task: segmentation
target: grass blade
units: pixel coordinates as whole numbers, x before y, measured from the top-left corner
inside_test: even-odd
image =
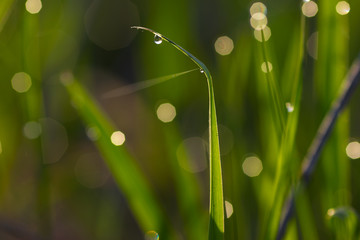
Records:
[[[0,32],[1,32],[9,17],[12,11],[12,8],[15,1],[13,0],[4,0],[0,2]]]
[[[117,183],[124,194],[133,213],[143,231],[153,230],[157,232],[166,239],[167,237],[171,238],[168,234],[166,227],[167,225],[159,204],[155,198],[147,182],[130,155],[123,146],[115,146],[111,141],[111,135],[115,132],[115,128],[110,122],[95,101],[79,83],[73,79],[72,74],[66,73],[61,76],[61,79],[76,106],[79,113],[85,122],[97,128],[100,133],[100,137],[96,142],[97,146],[103,155],[105,160]]]
[[[161,41],[163,40],[169,43],[192,60],[200,69],[200,71],[204,73],[207,79],[209,98],[209,150],[210,182],[210,210],[209,239],[223,239],[224,235],[224,212],[223,189],[221,165],[219,142],[217,121],[215,104],[215,100],[212,79],[210,72],[204,64],[194,56],[183,48],[165,36],[150,29],[143,27],[135,26],[131,28],[149,31],[155,35],[154,37]]]
[[[318,161],[321,151],[323,148],[327,139],[328,139],[337,119],[339,115],[346,105],[360,80],[360,54],[353,64],[346,78],[346,80],[343,84],[339,97],[333,102],[332,106],[323,120],[319,128],[316,136],[312,143],[304,160],[301,175],[301,181],[299,186],[291,192],[288,198],[286,208],[284,212],[283,220],[280,225],[277,239],[282,239],[284,233],[287,225],[293,213],[295,199],[302,187],[302,185],[306,185],[308,183]]]
[[[172,79],[186,74],[194,71],[198,69],[193,69],[191,70],[190,70],[174,74],[167,75],[165,76],[152,79],[124,86],[113,90],[108,92],[103,95],[104,98],[112,98],[122,96],[129,94],[131,94],[140,90],[142,90],[164,82]]]

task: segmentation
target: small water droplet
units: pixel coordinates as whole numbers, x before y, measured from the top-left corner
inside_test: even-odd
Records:
[[[154,43],[157,44],[161,44],[162,42],[162,37],[156,34],[155,33],[154,39]]]
[[[204,73],[204,70],[202,69],[200,69],[200,73]]]
[[[290,113],[294,111],[294,106],[289,102],[287,102],[286,105],[287,111]]]
[[[145,240],[159,240],[159,234],[157,232],[153,231],[148,231],[145,236]]]

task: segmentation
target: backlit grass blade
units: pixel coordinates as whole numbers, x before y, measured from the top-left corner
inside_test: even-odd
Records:
[[[293,213],[295,201],[295,199],[302,188],[302,185],[306,185],[309,181],[312,174],[316,166],[319,159],[320,154],[326,142],[329,137],[331,132],[334,127],[339,115],[346,105],[355,89],[360,81],[360,54],[354,62],[343,84],[338,97],[333,103],[330,109],[325,117],[322,122],[318,130],[317,134],[312,143],[303,161],[301,176],[300,181],[301,179],[300,185],[292,192],[290,194],[287,201],[287,206],[284,213],[284,219],[280,226],[279,230],[279,234],[277,239],[281,239],[285,231],[287,225]]]
[[[115,146],[111,140],[111,135],[115,132],[115,128],[95,101],[90,95],[69,73],[65,73],[60,77],[67,90],[80,115],[87,124],[94,127],[99,131],[100,135],[99,139],[95,142],[102,154],[119,187],[127,199],[127,201],[137,221],[144,232],[152,230],[158,232],[161,237],[170,238],[165,219],[158,202],[155,198],[143,175],[138,168],[133,159],[124,146]]]
[[[284,109],[282,97],[279,85],[275,80],[273,76],[270,72],[271,72],[268,55],[267,52],[264,30],[262,29],[260,30],[262,42],[261,43],[261,49],[265,66],[265,76],[268,87],[273,104],[273,105],[277,127],[278,133],[280,137],[283,132],[285,127],[285,111]]]
[[[294,172],[291,171],[296,163],[294,160],[295,151],[294,146],[296,131],[298,123],[298,119],[300,110],[300,102],[302,89],[301,72],[304,48],[304,30],[305,24],[304,17],[302,17],[299,27],[294,30],[294,39],[292,45],[294,50],[290,52],[290,58],[294,62],[290,67],[289,74],[286,75],[286,80],[293,79],[291,88],[289,88],[291,103],[291,108],[288,112],[285,124],[284,131],[282,132],[281,145],[278,156],[276,168],[276,172],[274,186],[274,190],[271,209],[265,239],[274,239],[277,233],[281,215],[281,211],[284,199],[286,198],[287,191],[290,186],[290,180],[294,178]]]
[[[108,92],[103,95],[104,98],[112,98],[122,96],[129,94],[145,89],[172,79],[186,74],[194,71],[198,69],[193,69],[191,70],[190,70],[174,74],[167,75],[165,76],[147,80],[140,82],[128,85],[112,90]]]
[[[220,153],[217,121],[213,86],[211,74],[205,65],[193,55],[177,44],[165,36],[150,29],[143,27],[134,26],[133,28],[148,31],[154,34],[154,39],[156,43],[161,43],[163,40],[169,43],[192,60],[200,69],[200,71],[204,73],[207,79],[209,98],[209,152],[210,160],[209,158],[210,174],[210,205],[209,210],[210,214],[209,239],[223,239],[224,233],[224,211],[223,190],[222,175]]]

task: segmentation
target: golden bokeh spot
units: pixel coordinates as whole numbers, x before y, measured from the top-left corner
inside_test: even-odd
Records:
[[[234,211],[233,208],[233,206],[230,202],[226,201],[225,202],[225,208],[226,218],[230,218],[232,215]]]
[[[302,6],[302,13],[307,17],[313,17],[317,14],[318,10],[318,5],[313,1],[307,1],[309,2],[304,2]]]
[[[257,13],[261,13],[266,14],[267,12],[267,8],[263,3],[259,2],[255,2],[255,4],[254,2],[250,8],[250,12],[251,16],[255,15]]]
[[[351,142],[346,146],[346,153],[349,158],[354,159],[359,159],[360,157],[360,143],[355,141]]]
[[[39,13],[42,8],[42,4],[41,0],[27,0],[25,4],[25,7],[28,12],[32,14],[35,14]]]
[[[42,132],[42,128],[40,123],[35,121],[30,121],[25,124],[23,130],[24,136],[29,139],[34,139],[38,138],[41,134]]]
[[[250,25],[251,25],[253,29],[258,30],[265,29],[265,28],[267,25],[268,21],[266,15],[263,13],[256,13],[255,15],[250,18]]]
[[[176,110],[174,106],[172,104],[168,103],[164,103],[160,105],[159,106],[156,111],[158,119],[163,122],[166,123],[173,121],[176,115]]]
[[[263,62],[261,66],[261,70],[265,73],[271,72],[273,68],[271,62],[267,61],[269,62]]]
[[[224,56],[227,55],[228,55],[232,52],[234,48],[234,44],[232,39],[227,36],[222,36],[216,39],[214,46],[217,53]]]
[[[20,73],[16,73],[11,80],[12,87],[15,91],[19,93],[23,93],[27,92],[30,88],[32,84],[32,82],[31,78],[27,73],[23,72],[18,72]]]
[[[124,133],[123,133],[120,131],[116,131],[112,133],[111,137],[111,141],[115,146],[119,146],[123,145],[123,144],[125,141],[125,137]]]
[[[243,172],[248,176],[251,177],[255,177],[259,175],[263,169],[262,161],[257,157],[255,156],[250,156],[245,159],[242,165]]]
[[[260,42],[267,41],[270,39],[271,35],[271,29],[267,26],[265,26],[265,28],[261,30],[254,30],[254,36],[256,40]]]
[[[336,212],[335,209],[331,208],[329,209],[328,209],[327,213],[328,217],[330,217],[334,216],[335,212]]]
[[[344,1],[341,1],[337,3],[336,8],[337,13],[341,15],[345,15],[349,13],[350,11],[350,4],[348,2]]]

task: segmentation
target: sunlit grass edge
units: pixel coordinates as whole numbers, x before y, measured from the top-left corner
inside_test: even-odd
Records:
[[[209,97],[209,155],[210,177],[210,201],[209,212],[210,216],[209,231],[209,239],[223,239],[224,235],[224,210],[223,187],[219,141],[217,120],[215,104],[215,100],[213,86],[212,77],[206,65],[199,60],[189,52],[165,36],[148,28],[138,26],[134,26],[131,28],[149,31],[154,34],[155,43],[159,44],[163,40],[169,43],[192,60],[200,68],[200,72],[205,74],[207,80]]]

